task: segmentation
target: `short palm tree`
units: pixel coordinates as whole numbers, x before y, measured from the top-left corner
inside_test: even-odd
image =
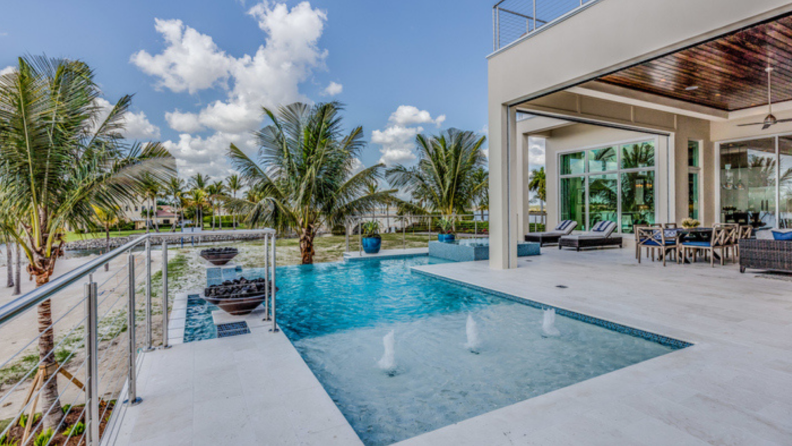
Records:
[[[418,163],[411,167],[397,165],[387,170],[386,175],[389,183],[393,186],[410,192],[415,200],[421,203],[424,211],[438,212],[445,217],[450,217],[456,214],[464,213],[472,205],[483,189],[489,187],[486,180],[476,178],[476,172],[485,166],[486,160],[482,147],[486,137],[477,135],[475,132],[450,129],[437,136],[416,135],[418,155]]]
[[[16,70],[0,77],[0,225],[20,245],[29,263],[27,271],[34,279],[37,287],[48,282],[63,251],[66,227],[88,227],[95,218],[94,206],[109,208],[134,199],[135,194],[140,192],[141,179],[145,173],[162,182],[175,173],[175,161],[159,143],[129,145],[124,143],[122,132],[131,97],[123,96],[105,118],[96,103],[101,94],[92,71],[84,62],[70,60],[28,56],[20,59]],[[55,365],[51,299],[38,305],[39,355],[44,366]],[[57,381],[53,378],[46,383],[42,392],[44,406],[51,409],[44,419],[45,426],[56,426],[62,417]]]
[[[535,170],[531,173],[528,186],[530,191],[535,193],[543,205],[546,200],[546,178],[544,166],[539,169]]]
[[[228,153],[232,164],[253,191],[250,195],[258,201],[226,199],[226,206],[233,212],[246,215],[246,221],[252,225],[264,224],[282,231],[295,231],[298,236],[303,265],[313,263],[315,237],[320,228],[332,228],[343,224],[349,216],[368,212],[393,195],[394,190],[383,190],[372,193],[367,191],[368,185],[376,182],[381,176],[382,165],[377,165],[355,172],[356,161],[365,145],[362,127],[356,127],[344,135],[341,114],[341,105],[335,102],[310,105],[299,103],[283,106],[275,111],[264,108],[264,112],[271,122],[255,134],[260,148],[255,162],[232,143]]]
[[[226,187],[230,192],[233,199],[237,199],[237,193],[241,190],[243,186],[241,178],[238,174],[231,174],[226,180]],[[232,213],[232,228],[235,229],[237,228],[236,215]]]

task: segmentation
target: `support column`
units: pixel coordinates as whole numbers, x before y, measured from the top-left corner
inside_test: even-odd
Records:
[[[519,177],[517,169],[516,111],[504,105],[498,104],[491,104],[489,125],[490,131],[489,179],[490,183],[490,267],[494,269],[503,269],[516,268],[517,264],[516,247],[518,226],[517,222],[521,212],[522,202],[518,203],[517,198],[522,195],[515,192],[519,186]]]

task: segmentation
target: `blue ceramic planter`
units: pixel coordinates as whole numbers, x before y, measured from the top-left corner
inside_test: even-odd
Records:
[[[367,237],[362,239],[362,243],[364,252],[368,254],[375,254],[379,252],[381,248],[381,238],[371,238]]]
[[[439,242],[450,243],[455,241],[455,235],[453,234],[438,234],[438,240]]]

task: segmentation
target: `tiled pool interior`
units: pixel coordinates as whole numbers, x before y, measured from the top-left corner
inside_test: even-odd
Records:
[[[375,446],[390,444],[673,351],[689,344],[574,313],[560,311],[555,324],[562,334],[558,337],[542,336],[542,305],[517,299],[411,272],[411,267],[445,261],[424,256],[401,259],[278,267],[278,314],[281,327],[366,445]],[[185,341],[218,336],[213,328],[199,328],[207,321],[211,325],[211,306],[190,299]],[[393,330],[395,341],[395,371],[382,371],[377,363],[383,355],[383,337]],[[469,315],[475,322],[482,342],[475,353],[466,347],[466,326]],[[261,269],[240,272],[247,278],[260,277]]]

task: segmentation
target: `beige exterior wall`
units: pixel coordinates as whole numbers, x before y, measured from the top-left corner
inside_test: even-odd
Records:
[[[521,41],[490,56],[488,62],[488,99],[490,139],[490,266],[495,269],[516,267],[515,245],[519,238],[519,215],[523,208],[520,178],[524,167],[518,163],[518,140],[513,110],[507,106],[587,81],[596,76],[730,32],[760,21],[792,11],[792,4],[785,0],[663,0],[602,0],[560,23],[543,28]],[[690,126],[671,125],[676,158],[687,138],[679,132],[698,134],[705,124]],[[682,207],[677,192],[674,197],[674,214]],[[679,160],[672,165],[675,172],[681,165]],[[651,110],[646,113],[650,115],[660,112]],[[681,180],[674,174],[678,187]],[[712,138],[706,134],[709,147]]]

